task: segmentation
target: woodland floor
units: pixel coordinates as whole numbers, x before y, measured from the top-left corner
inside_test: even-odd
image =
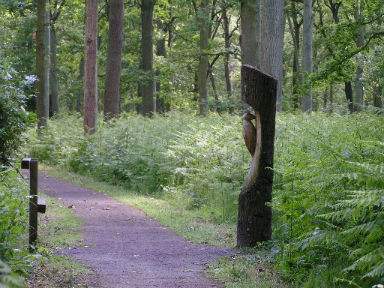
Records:
[[[63,204],[72,209],[76,216],[84,222],[81,231],[85,240],[81,246],[67,248],[61,251],[62,254],[70,256],[94,272],[85,279],[87,286],[96,288],[103,287],[113,288],[118,287],[130,288],[143,287],[164,287],[169,288],[178,287],[183,288],[196,287],[221,287],[220,283],[206,277],[204,273],[207,263],[212,262],[221,256],[232,255],[233,249],[193,244],[159,224],[139,210],[117,201],[96,191],[83,188],[56,178],[40,173],[39,180],[39,190],[60,200]]]

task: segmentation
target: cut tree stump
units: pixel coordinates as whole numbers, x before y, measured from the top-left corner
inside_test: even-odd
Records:
[[[256,141],[256,147],[249,172],[239,197],[237,236],[237,247],[250,247],[254,246],[259,242],[270,240],[271,236],[272,210],[269,204],[272,199],[273,169],[274,146],[276,103],[277,85],[278,81],[271,76],[249,65],[242,65],[242,100],[253,108],[255,113]]]

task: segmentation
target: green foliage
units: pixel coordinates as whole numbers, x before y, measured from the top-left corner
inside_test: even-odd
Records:
[[[18,275],[26,275],[26,272],[30,270],[30,262],[26,252],[21,249],[23,241],[24,232],[26,228],[27,221],[25,208],[27,199],[25,185],[16,172],[12,170],[4,170],[0,172],[0,287],[23,287],[23,282]]]
[[[17,81],[13,79],[16,72],[9,67],[0,62],[0,163],[5,164],[9,164],[9,159],[14,151],[18,148],[21,143],[21,135],[27,126],[25,125],[27,118],[24,107],[25,101],[25,97],[22,90],[18,88]]]
[[[275,159],[274,207],[274,238],[272,251],[280,268],[285,272],[286,277],[297,282],[298,287],[367,287],[383,281],[383,234],[384,228],[383,199],[384,195],[383,170],[384,116],[365,113],[358,115],[330,116],[322,113],[310,115],[279,115],[277,122]],[[30,141],[28,147],[31,154],[50,164],[62,166],[84,174],[90,174],[101,180],[128,187],[142,194],[148,194],[164,199],[183,197],[189,209],[198,209],[202,218],[217,223],[236,223],[237,207],[237,198],[251,159],[242,142],[240,116],[211,114],[206,118],[201,118],[185,113],[173,112],[165,115],[149,118],[133,115],[125,115],[111,124],[100,123],[100,130],[94,136],[84,136],[80,119],[70,116],[50,122],[50,128],[37,138],[34,131],[29,132]]]

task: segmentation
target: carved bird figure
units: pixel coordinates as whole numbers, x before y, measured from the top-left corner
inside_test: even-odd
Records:
[[[242,118],[243,119],[242,124],[243,127],[242,132],[246,147],[252,156],[253,157],[255,152],[256,144],[256,129],[252,121],[255,117],[253,114],[249,113],[245,113]]]

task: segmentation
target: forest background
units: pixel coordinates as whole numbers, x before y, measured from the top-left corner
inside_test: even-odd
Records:
[[[233,226],[236,221],[237,199],[249,162],[240,134],[240,69],[246,48],[258,51],[269,38],[260,31],[268,15],[256,6],[247,6],[251,1],[205,1],[159,0],[146,7],[144,1],[125,1],[118,113],[123,113],[118,121],[105,123],[99,118],[99,131],[92,137],[83,134],[80,117],[83,112],[86,8],[83,1],[52,1],[47,7],[50,31],[50,114],[53,118],[39,134],[30,129],[23,140],[19,136],[27,126],[36,125],[36,57],[37,1],[9,1],[0,2],[1,23],[1,84],[2,162],[5,167],[13,163],[16,147],[27,140],[28,153],[51,165],[57,165],[132,189],[138,192],[165,199],[177,207],[198,211],[202,218],[215,224]],[[383,282],[384,272],[383,156],[382,105],[384,79],[383,0],[356,1],[316,0],[308,6],[313,25],[304,25],[305,12],[302,1],[276,1],[276,9],[284,16],[278,37],[284,40],[282,52],[274,54],[275,71],[268,71],[282,82],[276,137],[274,199],[274,238],[265,246],[271,251],[276,267],[282,270],[286,279],[301,287],[368,287]],[[23,215],[23,190],[12,170],[2,168],[2,221],[2,233],[1,260],[12,264],[15,235],[19,233]],[[107,71],[110,10],[112,1],[99,1],[97,13],[97,92],[104,96]],[[252,18],[257,46],[249,47],[239,41],[242,32],[240,14],[246,15],[247,9],[258,17]],[[152,41],[144,42],[143,15],[151,15]],[[148,110],[143,101],[149,82],[154,104]],[[234,236],[230,233],[216,242],[232,243]],[[153,53],[142,53],[145,45],[154,45]],[[105,111],[105,101],[99,96],[99,111]],[[148,66],[143,67],[143,58],[153,55]],[[162,114],[147,118],[139,116],[148,112]],[[204,20],[208,29],[202,34]],[[14,271],[24,270],[14,264]],[[202,57],[207,67],[202,70]],[[196,112],[207,117],[196,117]]]

